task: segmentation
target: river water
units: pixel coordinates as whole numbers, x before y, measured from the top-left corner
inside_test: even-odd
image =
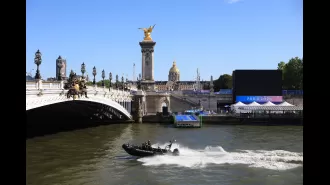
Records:
[[[59,133],[26,140],[26,180],[28,185],[120,185],[204,185],[208,184],[217,185],[282,185],[303,184],[303,126],[239,126],[205,125],[199,129],[180,129],[158,124],[117,124]],[[124,143],[140,144],[150,139],[154,146],[162,147],[173,137],[177,142],[171,147],[180,149],[180,156],[160,156],[144,158],[137,158],[129,156],[120,146]]]

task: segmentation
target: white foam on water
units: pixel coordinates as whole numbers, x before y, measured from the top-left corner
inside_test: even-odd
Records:
[[[285,170],[295,168],[303,165],[303,153],[298,153],[281,150],[274,150],[270,151],[264,150],[239,150],[236,152],[228,152],[224,150],[221,146],[206,146],[205,149],[199,150],[195,150],[181,145],[177,143],[173,143],[172,150],[178,148],[180,152],[180,156],[163,155],[141,158],[137,160],[148,166],[171,165],[176,165],[191,168],[201,168],[205,167],[209,164],[245,164],[251,167],[263,168],[275,170]],[[153,147],[159,147],[163,148],[168,144],[154,144]]]

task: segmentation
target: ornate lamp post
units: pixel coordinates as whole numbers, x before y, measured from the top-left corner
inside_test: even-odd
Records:
[[[105,72],[106,71],[102,70],[102,87],[104,87],[105,86],[104,81],[105,76]]]
[[[142,79],[141,74],[139,74],[138,83],[137,82],[137,87],[140,91],[142,89],[141,84],[141,77]]]
[[[34,62],[37,66],[37,68],[35,78],[36,80],[40,80],[41,78],[40,72],[39,69],[39,65],[41,65],[42,61],[41,57],[42,55],[40,51],[39,52],[39,48],[35,54]]]
[[[125,84],[125,88],[127,91],[128,87],[128,78],[126,78]]]
[[[57,77],[60,82],[62,79],[61,68],[62,70],[63,65],[61,61],[60,60],[57,64],[59,71],[58,69],[58,73]]]
[[[130,91],[131,87],[131,83],[128,83],[127,86],[127,90]]]
[[[109,82],[110,80],[109,88],[109,92],[112,86],[112,81],[111,83],[112,79],[112,73],[110,71],[109,76]]]
[[[122,88],[124,91],[124,77],[122,75],[121,82]]]
[[[92,73],[94,77],[93,81],[93,85],[95,85],[96,84],[95,77],[97,75],[96,68],[94,65],[93,69],[93,73]]]
[[[84,78],[84,73],[86,72],[85,67],[84,61],[81,65],[82,78]]]
[[[118,90],[118,81],[119,83],[118,77],[118,73],[116,76],[116,81],[115,85]]]

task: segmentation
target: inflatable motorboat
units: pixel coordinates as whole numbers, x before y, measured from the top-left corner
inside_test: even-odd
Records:
[[[127,144],[123,144],[122,147],[127,153],[133,156],[137,156],[142,157],[158,155],[175,155],[173,156],[179,155],[179,151],[177,148],[172,151],[171,149],[172,143],[172,141],[169,142],[171,143],[164,148],[166,149],[161,149],[160,147],[156,148],[146,145],[139,146]]]

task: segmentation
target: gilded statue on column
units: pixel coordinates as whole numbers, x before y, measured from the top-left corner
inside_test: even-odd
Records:
[[[153,30],[156,24],[152,26],[151,26],[148,28],[137,28],[143,30],[144,32],[144,40],[147,41],[152,41],[151,34],[151,33]]]

